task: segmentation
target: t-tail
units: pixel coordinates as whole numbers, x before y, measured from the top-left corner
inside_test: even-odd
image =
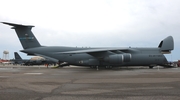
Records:
[[[31,30],[34,26],[26,25],[17,24],[5,22],[1,22],[4,24],[8,24],[7,25],[13,26],[12,29],[16,29],[15,30],[19,39],[21,43],[23,48],[26,49],[37,47],[38,47],[42,46],[40,44],[34,35]]]
[[[174,49],[174,41],[172,36],[168,36],[167,38],[163,39],[160,43],[158,47],[160,48],[161,52],[161,53],[166,54],[170,53],[172,52],[170,51]]]
[[[22,60],[22,59],[18,53],[16,52],[14,52],[15,60]]]

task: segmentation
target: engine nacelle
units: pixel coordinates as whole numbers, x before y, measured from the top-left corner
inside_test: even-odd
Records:
[[[109,55],[109,56],[104,58],[104,61],[112,64],[122,64],[124,62],[130,62],[131,58],[131,54],[127,53],[123,53],[125,54],[121,54]]]
[[[123,63],[123,55],[121,54],[116,54],[114,55],[109,55],[109,56],[104,58],[104,61],[110,63],[115,64],[119,64]]]
[[[124,62],[130,62],[132,57],[130,53],[125,53],[123,54],[124,58]]]

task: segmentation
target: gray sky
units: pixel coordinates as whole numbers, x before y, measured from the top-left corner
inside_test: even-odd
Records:
[[[36,26],[32,30],[35,35],[39,41],[43,45],[65,46],[92,47],[152,47],[157,47],[160,41],[170,35],[174,37],[175,46],[175,50],[172,51],[172,54],[166,55],[169,60],[175,60],[180,59],[180,46],[179,48],[180,40],[180,5],[180,0],[0,0],[1,4],[0,9],[0,21],[4,21]],[[14,58],[13,53],[15,51],[22,50],[22,47],[14,31],[10,27],[6,25],[0,24],[0,46],[1,44],[0,53],[0,58],[2,58],[4,49],[10,51],[10,58]],[[23,58],[27,58],[26,54],[20,53]]]

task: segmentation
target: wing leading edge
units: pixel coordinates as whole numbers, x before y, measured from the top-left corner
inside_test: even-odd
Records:
[[[57,52],[60,54],[72,54],[85,53],[96,53],[101,52],[114,51],[128,51],[131,49],[127,48],[120,48],[122,49],[116,48],[109,48],[111,49],[103,48],[96,48],[94,49],[89,49],[81,50],[77,50],[62,52]]]
[[[63,52],[58,52],[54,54],[75,54],[86,53],[97,58],[102,58],[102,57],[111,55],[116,54],[122,54],[132,52],[138,52],[136,51],[131,48],[93,48],[95,49],[91,48],[93,49],[78,50],[69,51]]]

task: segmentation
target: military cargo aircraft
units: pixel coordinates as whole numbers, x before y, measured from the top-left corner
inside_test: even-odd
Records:
[[[84,66],[96,67],[98,68],[99,66],[104,67],[110,66],[110,67],[131,66],[149,66],[149,68],[152,68],[157,65],[165,66],[168,62],[165,56],[163,55],[166,54],[171,53],[171,50],[175,49],[174,48],[174,41],[172,36],[169,36],[161,41],[158,47],[144,48],[146,47],[134,48],[130,47],[124,48],[120,47],[98,48],[81,48],[75,47],[55,46],[42,46],[38,41],[34,35],[31,30],[34,26],[28,25],[15,24],[13,23],[3,22],[1,23],[6,24],[12,26],[12,29],[16,29],[15,30],[24,50],[20,51],[23,52],[27,54],[28,55],[35,55],[44,57],[55,61],[64,62],[68,63],[69,65]]]
[[[13,60],[14,64],[27,65],[27,66],[32,65],[41,65],[48,64],[52,64],[57,63],[50,60],[40,57],[37,57],[40,59],[22,59],[20,55],[16,52],[14,52],[15,59],[11,60],[12,62]]]
[[[14,52],[14,55],[15,59],[11,59],[12,62],[13,60],[14,64],[18,64],[22,65],[29,61],[31,59],[22,59],[18,53],[16,52]]]

